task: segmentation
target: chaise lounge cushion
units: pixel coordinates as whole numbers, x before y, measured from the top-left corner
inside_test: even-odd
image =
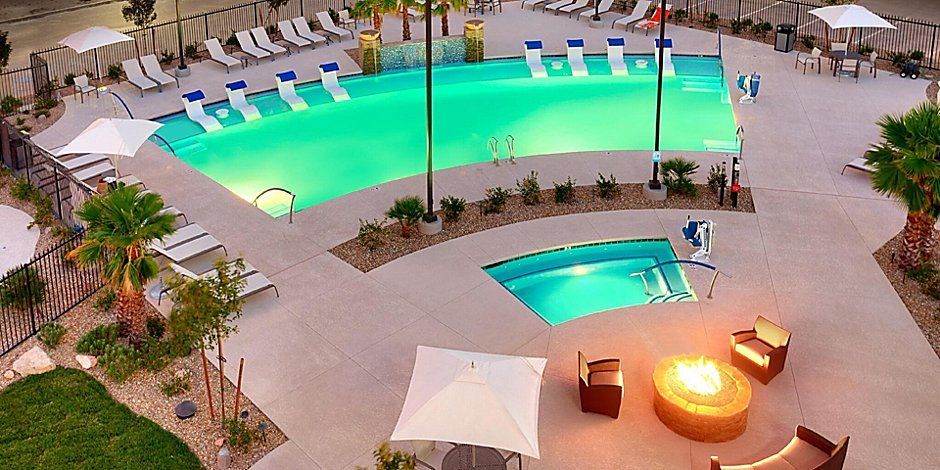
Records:
[[[756,364],[764,365],[767,355],[774,349],[759,339],[754,338],[735,345],[735,351],[747,358]]]
[[[794,470],[794,467],[778,454],[775,454],[753,464],[751,468],[758,470]]]
[[[778,454],[795,468],[815,468],[826,461],[831,456],[809,443],[798,438],[794,437],[785,448],[781,450]]]
[[[614,386],[623,387],[622,371],[616,370],[618,371],[608,371],[592,372],[589,377],[589,386]]]

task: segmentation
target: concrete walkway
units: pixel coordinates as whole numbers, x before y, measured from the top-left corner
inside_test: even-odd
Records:
[[[364,275],[324,250],[356,234],[356,219],[378,217],[396,195],[423,192],[421,175],[383,185],[378,191],[362,191],[301,211],[293,224],[268,217],[192,168],[150,145],[137,158],[120,161],[123,170],[134,173],[276,282],[282,296],[261,295],[248,303],[237,334],[225,345],[229,357],[246,357],[245,392],[291,439],[255,467],[344,469],[369,464],[372,449],[392,432],[405,394],[417,344],[504,353],[540,355],[549,359],[540,412],[542,460],[527,462],[527,469],[707,468],[710,453],[729,463],[757,460],[785,446],[797,424],[804,424],[832,439],[852,435],[847,468],[932,468],[940,459],[940,449],[928,444],[939,416],[940,363],[870,254],[899,230],[904,216],[893,203],[872,192],[866,174],[838,172],[878,137],[875,121],[882,113],[904,111],[923,98],[925,84],[880,74],[876,81],[864,76],[860,83],[793,71],[793,56],[773,52],[769,46],[726,37],[725,68],[764,75],[758,105],[735,106],[736,120],[746,128],[745,169],[757,206],[757,214],[692,212],[718,222],[715,263],[734,277],[720,282],[713,300],[613,310],[550,328],[478,268],[486,262],[532,250],[602,238],[669,237],[680,256],[689,251],[677,234],[689,212],[668,210],[592,213],[525,222],[467,236],[414,253]],[[659,358],[677,353],[705,353],[727,360],[729,332],[749,327],[760,313],[794,332],[787,369],[766,387],[755,381],[748,431],[737,440],[723,444],[702,444],[679,437],[661,425],[652,412],[650,375]],[[514,166],[473,165],[435,173],[439,193],[477,199],[486,186],[507,185],[534,168],[545,182],[571,176],[590,182],[596,173],[613,171],[620,181],[644,181],[648,167],[647,151],[527,157]],[[503,14],[486,17],[488,55],[520,54],[522,39],[541,37],[551,51],[561,52],[565,36],[582,35],[596,50],[610,30],[593,30],[566,18],[507,8]],[[626,393],[620,420],[580,413],[577,405],[576,350],[593,357],[614,356],[624,360]],[[83,108],[70,103],[63,122],[35,139],[46,145],[60,145],[108,108],[93,104]],[[713,35],[679,28],[672,33],[681,52],[713,50]],[[180,106],[175,92],[133,104],[142,114],[159,115]],[[706,273],[686,270],[696,291],[704,298]],[[650,38],[628,35],[628,50],[648,50]],[[248,68],[245,77],[271,76],[276,66]],[[319,54],[339,59],[343,53],[336,47],[277,61]],[[723,154],[694,154],[704,168]],[[194,75],[214,84],[218,78],[194,68]],[[395,20],[388,18],[386,37],[395,37]]]

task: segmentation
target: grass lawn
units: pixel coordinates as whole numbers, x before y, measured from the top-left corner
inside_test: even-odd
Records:
[[[61,367],[44,374],[30,376],[8,387],[0,393],[0,464],[4,468],[157,468],[200,469],[200,461],[181,440],[148,419],[137,415],[124,405],[115,401],[102,384],[83,371]]]

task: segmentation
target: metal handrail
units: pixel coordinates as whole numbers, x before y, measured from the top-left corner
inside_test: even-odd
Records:
[[[496,166],[499,166],[499,140],[495,136],[491,136],[487,143],[488,147],[491,152],[493,156],[493,161]]]
[[[630,276],[640,276],[646,287],[646,279],[642,275],[651,270],[670,264],[689,264],[702,267],[713,270],[714,274],[710,282],[707,298],[711,299],[716,281],[719,274],[721,274],[729,278],[733,276],[719,270],[716,266],[699,261],[682,259],[677,259],[675,260],[667,260],[648,267],[640,271],[631,274]]]
[[[252,206],[258,207],[257,202],[259,198],[260,198],[269,192],[276,191],[283,192],[291,196],[290,208],[289,217],[289,223],[293,224],[294,203],[296,195],[290,191],[283,188],[277,187],[272,187],[263,191],[254,198],[252,202]]]
[[[178,156],[175,151],[171,145],[166,139],[161,136],[157,134],[152,134],[152,138],[153,137],[161,141],[171,152],[174,156]]]
[[[511,164],[515,164],[514,141],[514,136],[509,133],[506,137],[505,142],[507,146],[509,155],[509,159]]]

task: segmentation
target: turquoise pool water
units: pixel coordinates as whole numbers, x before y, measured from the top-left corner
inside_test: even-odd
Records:
[[[485,266],[484,270],[527,306],[552,326],[601,311],[650,303],[689,301],[697,300],[678,263],[668,264],[651,270],[644,275],[649,287],[648,294],[641,276],[630,276],[660,263],[677,260],[676,256],[667,240],[654,239],[603,242],[569,246],[531,254]]]
[[[298,86],[298,94],[311,105],[309,109],[292,113],[276,92],[259,94],[249,98],[265,118],[245,123],[236,111],[221,121],[225,129],[208,134],[182,114],[165,117],[158,134],[171,144],[179,158],[248,201],[268,187],[279,186],[297,194],[296,210],[386,182],[422,173],[425,167],[424,69],[340,80],[353,99],[335,104],[318,82]],[[573,78],[563,58],[545,58],[550,78],[532,79],[523,59],[496,60],[478,64],[453,64],[434,69],[434,133],[435,170],[492,160],[486,144],[491,135],[501,140],[501,156],[506,157],[505,136],[514,135],[516,157],[580,151],[652,149],[656,90],[655,62],[651,56],[628,56],[629,76],[611,76],[605,57],[589,57],[586,61],[591,76]],[[720,61],[714,57],[674,57],[677,76],[664,79],[663,149],[699,151],[736,149],[735,124]],[[261,202],[262,208],[275,215],[285,208],[276,196]],[[553,70],[549,65],[554,59],[565,63],[561,70]],[[221,103],[206,107],[209,114],[228,105]],[[651,66],[639,70],[634,61],[647,60]],[[273,85],[273,76],[270,83],[248,83],[251,88]]]

